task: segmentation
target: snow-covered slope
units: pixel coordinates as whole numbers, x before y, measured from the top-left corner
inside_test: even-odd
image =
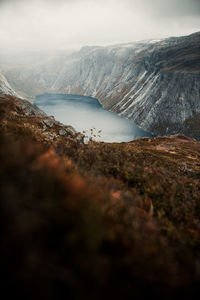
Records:
[[[17,95],[14,90],[13,90],[8,82],[4,76],[0,73],[0,94],[7,94],[13,96],[17,96]]]
[[[97,97],[106,108],[111,110],[132,120],[142,128],[155,134],[167,134],[182,133],[200,139],[200,32],[189,36],[176,38],[171,38],[156,42],[152,41],[124,45],[96,48],[89,48],[84,55],[78,60],[66,65],[50,89],[53,91],[58,91],[66,93],[79,93],[92,96]]]
[[[0,55],[0,67],[2,72],[18,95],[27,98],[33,98],[37,95],[48,91],[53,84],[68,60],[72,61],[73,57],[69,52],[58,51],[60,52],[50,53],[24,52],[10,55]]]
[[[147,41],[103,47],[84,47],[78,52],[68,55],[63,54],[46,59],[41,62],[37,65],[11,68],[4,67],[4,73],[18,93],[25,91],[25,95],[32,96],[44,92],[81,94],[91,96],[98,98],[104,107],[128,118],[144,129],[152,133],[162,135],[167,134],[182,133],[200,139],[200,32],[185,37],[171,38],[158,41]]]

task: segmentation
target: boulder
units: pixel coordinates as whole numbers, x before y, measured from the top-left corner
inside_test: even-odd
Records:
[[[46,119],[48,120],[44,120],[43,123],[49,127],[51,127],[49,128],[53,127],[54,123],[52,120]]]
[[[64,129],[60,129],[59,131],[59,135],[62,136],[66,135],[67,133],[68,132]]]

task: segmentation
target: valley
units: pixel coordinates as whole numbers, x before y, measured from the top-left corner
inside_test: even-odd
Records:
[[[0,0],[0,271],[2,299],[45,300],[200,300],[200,0],[56,0]]]
[[[17,93],[34,101],[35,95],[47,93],[78,94],[97,98],[105,109],[112,111],[131,120],[144,130],[156,135],[183,134],[200,140],[200,89],[199,85],[200,79],[200,32],[188,36],[174,37],[161,40],[150,40],[132,43],[115,45],[106,47],[94,46],[84,47],[80,50],[72,53],[56,52],[50,55],[41,55],[37,54],[25,55],[26,63],[23,62],[23,58],[17,60],[12,58],[0,58],[0,69],[10,84]]]
[[[76,131],[83,132],[86,137],[85,142],[91,138],[97,141],[112,142],[127,142],[144,137],[154,137],[149,133],[144,131],[129,120],[119,116],[116,114],[104,109],[97,99],[89,97],[78,95],[52,94],[45,94],[37,96],[34,102],[38,107],[49,115],[53,115],[56,119],[66,125],[70,125],[74,127]]]

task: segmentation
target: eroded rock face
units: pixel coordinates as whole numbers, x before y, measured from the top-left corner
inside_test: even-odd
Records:
[[[79,93],[92,96],[98,98],[106,108],[126,117],[134,121],[138,125],[149,132],[160,135],[182,133],[200,139],[200,45],[200,32],[190,36],[178,38],[171,38],[154,43],[135,44],[101,48],[89,48],[81,59],[65,67],[65,70],[56,81],[52,87],[52,89],[61,91],[67,93]]]
[[[33,116],[40,117],[45,117],[46,115],[43,111],[39,109],[36,105],[32,104],[28,101],[24,99],[20,99],[21,105],[21,107],[26,115],[32,117],[30,116],[35,117]]]
[[[65,128],[66,132],[71,133],[73,135],[77,133],[75,129],[73,129],[75,128],[69,125],[65,126]]]
[[[42,122],[46,123],[44,124],[51,128],[52,126],[53,128],[53,123],[54,125],[53,121],[48,119],[49,120],[45,120]]]
[[[65,70],[57,79],[52,87],[53,90],[59,90],[66,93],[78,93],[92,96],[98,98],[106,108],[126,117],[132,120],[142,128],[154,134],[160,135],[180,133],[188,135],[195,138],[200,139],[200,48],[200,32],[190,36],[178,38],[171,38],[154,43],[154,42],[109,47],[93,48],[89,48],[79,60],[66,66]]]
[[[29,101],[11,96],[10,95],[2,94],[0,97],[0,106],[4,115],[4,121],[2,121],[4,127],[8,123],[8,119],[16,120],[20,128],[23,127],[29,129],[38,141],[44,141],[47,143],[59,140],[59,139],[66,140],[72,139],[76,143],[76,135],[78,134],[72,126],[68,125],[64,125],[56,120],[50,116],[48,116],[41,110],[37,106],[30,103]]]
[[[141,68],[141,74],[139,78],[139,83],[135,82],[127,88],[128,93],[119,101],[111,107],[112,110],[132,120],[143,128],[153,133],[162,135],[180,133],[188,135],[195,138],[200,139],[200,48],[200,34],[198,33],[188,37],[176,39],[174,38],[163,41],[155,45],[144,54],[139,65]]]
[[[60,57],[60,60],[48,60],[35,68],[11,70],[5,70],[5,73],[10,82],[17,86],[17,90],[23,90],[26,86],[26,92],[30,97],[48,91],[54,93],[66,93],[88,95],[96,98],[100,100],[104,107],[128,118],[132,120],[143,129],[156,135],[160,135],[180,133],[188,135],[195,138],[200,139],[200,32],[185,37],[171,38],[158,41],[148,41],[104,47],[84,47],[78,52],[68,56]],[[28,87],[29,83],[34,81],[34,86]],[[15,81],[20,77],[21,81]]]
[[[12,89],[6,78],[0,73],[0,94],[7,94],[13,96],[17,96],[16,92]]]
[[[60,129],[59,131],[59,135],[62,136],[66,135],[66,133],[67,133],[65,129]]]
[[[71,135],[75,135],[77,133],[75,129],[71,126],[67,126],[63,125],[62,124],[63,128],[59,130],[59,135],[62,136],[70,134]]]

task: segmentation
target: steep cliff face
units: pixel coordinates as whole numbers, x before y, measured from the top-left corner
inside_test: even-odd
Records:
[[[0,73],[0,94],[7,94],[13,96],[17,96],[17,95],[14,90],[13,90],[8,82],[4,76]]]
[[[106,108],[111,110],[132,120],[144,129],[155,134],[166,134],[183,133],[196,138],[200,139],[200,123],[199,119],[200,115],[200,32],[186,37],[172,38],[156,42],[140,43],[101,48],[88,48],[84,56],[72,63],[67,65],[55,82],[52,87],[52,91],[57,90],[67,93],[80,93],[93,96],[99,99]]]
[[[32,99],[33,100],[36,95],[48,92],[51,87],[52,86],[64,67],[68,62],[68,60],[72,61],[73,57],[69,52],[64,52],[60,51],[54,53],[26,52],[10,55],[9,54],[5,55],[0,55],[0,67],[4,75],[9,81],[11,85],[16,92],[23,97]]]
[[[136,80],[131,82],[126,95],[119,101],[115,105],[111,106],[112,110],[129,118],[134,120],[135,123],[148,130],[156,134],[183,133],[199,139],[200,135],[199,124],[200,126],[200,47],[200,33],[177,39],[173,38],[160,42],[149,48],[140,59],[139,66],[141,72],[139,83]]]
[[[5,101],[10,101],[10,96],[16,97],[16,104],[18,108],[19,109],[25,114],[28,116],[31,116],[44,117],[47,115],[36,106],[37,105],[32,104],[28,101],[19,96],[11,87],[7,80],[6,79],[1,73],[0,75],[0,105],[5,105]],[[3,102],[2,99],[4,99],[4,100]]]
[[[21,92],[25,91],[25,95],[32,96],[45,92],[81,94],[91,96],[98,98],[104,107],[130,119],[145,130],[158,135],[181,133],[195,138],[200,139],[200,32],[185,37],[171,38],[158,41],[146,41],[135,43],[117,45],[105,47],[84,47],[79,52],[68,55],[59,55],[52,58],[45,59],[38,64],[24,69],[19,66],[17,68],[7,69],[4,64],[4,72],[11,83],[15,90]]]
[[[150,43],[136,43],[121,45],[117,45],[106,47],[84,47],[76,56],[74,60],[65,65],[51,88],[52,91],[57,90],[69,93],[82,93],[96,97],[108,108],[110,108],[115,100],[116,95],[118,100],[126,89],[126,85],[134,75],[137,76],[137,70],[133,70],[133,58],[135,58],[140,51],[148,49]]]

